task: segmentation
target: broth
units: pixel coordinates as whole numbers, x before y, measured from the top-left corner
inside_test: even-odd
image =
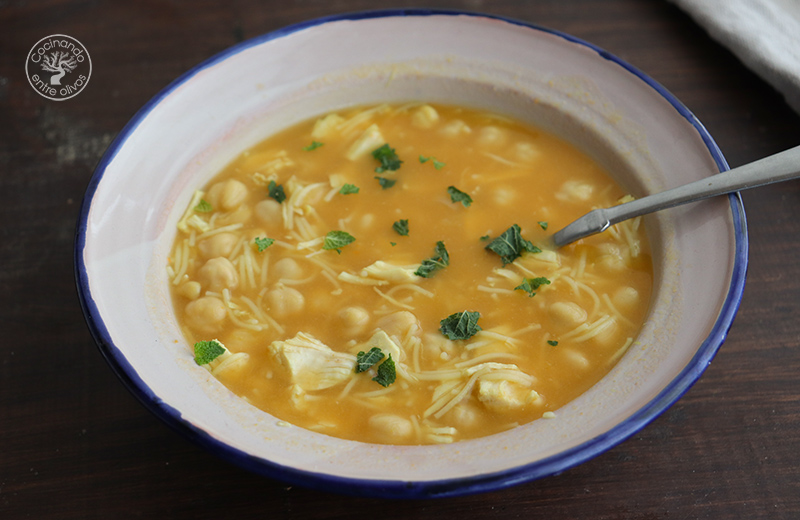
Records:
[[[493,434],[543,417],[557,420],[556,410],[585,391],[608,372],[636,338],[647,313],[652,283],[652,263],[641,219],[623,222],[602,233],[557,250],[547,241],[550,234],[593,208],[613,205],[627,196],[598,164],[563,140],[521,122],[476,110],[442,105],[410,104],[350,109],[291,127],[241,154],[194,197],[181,221],[168,268],[176,314],[189,342],[218,348],[224,354],[203,365],[233,392],[286,423],[338,437],[367,442],[395,444],[445,443]]]

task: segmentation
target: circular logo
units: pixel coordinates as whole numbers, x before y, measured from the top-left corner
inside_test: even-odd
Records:
[[[85,47],[76,39],[66,35],[56,34],[45,37],[35,44],[29,53],[26,62],[26,73],[31,86],[41,95],[49,99],[57,101],[65,100],[75,96],[83,90],[88,83],[92,68],[90,57]]]

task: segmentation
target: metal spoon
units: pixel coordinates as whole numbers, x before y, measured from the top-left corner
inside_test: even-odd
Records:
[[[739,167],[656,194],[651,195],[609,208],[593,210],[579,218],[552,236],[556,247],[560,247],[585,237],[598,233],[619,222],[638,216],[715,196],[793,179],[800,177],[800,146],[787,150]]]

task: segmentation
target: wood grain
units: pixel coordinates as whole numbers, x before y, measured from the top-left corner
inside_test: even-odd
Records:
[[[556,476],[487,494],[431,501],[392,501],[347,497],[290,486],[249,473],[220,460],[169,430],[126,391],[97,352],[83,320],[73,282],[73,236],[79,205],[97,160],[114,136],[146,101],[187,69],[240,40],[314,17],[385,6],[412,7],[420,3],[349,0],[294,2],[231,0],[224,2],[110,2],[51,0],[36,3],[0,2],[0,285],[2,289],[0,360],[0,517],[5,519],[182,518],[256,517],[279,518],[446,518],[458,515],[471,518],[644,519],[683,518],[800,518],[800,261],[800,183],[795,181],[743,193],[748,218],[751,250],[747,289],[729,339],[698,383],[674,406],[638,434],[596,458]],[[800,119],[776,93],[674,6],[662,1],[616,0],[469,1],[429,2],[424,6],[485,11],[564,31],[599,45],[644,71],[682,100],[708,128],[733,167],[800,143]],[[72,100],[56,103],[36,95],[24,76],[24,58],[35,41],[54,32],[76,36],[89,50],[95,68],[88,88]]]

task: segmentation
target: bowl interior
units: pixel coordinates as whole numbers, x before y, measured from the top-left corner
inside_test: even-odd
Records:
[[[178,221],[191,196],[237,154],[275,132],[306,119],[352,105],[419,100],[483,108],[528,121],[568,139],[607,167],[636,197],[691,181],[717,171],[725,163],[700,125],[671,96],[622,63],[585,44],[559,34],[500,19],[464,14],[407,12],[336,18],[287,29],[240,45],[195,68],[151,101],[116,139],[99,166],[84,202],[76,254],[79,287],[88,319],[103,352],[132,390],[164,420],[220,453],[256,471],[312,485],[344,489],[356,481],[368,493],[389,495],[448,494],[490,489],[562,470],[598,453],[630,435],[679,397],[702,372],[721,342],[732,318],[743,277],[744,220],[737,199],[719,198],[647,217],[656,274],[651,313],[639,338],[611,373],[578,399],[557,411],[557,420],[540,420],[501,434],[451,445],[423,446],[364,445],[289,426],[241,401],[194,362],[173,315],[165,266]]]

